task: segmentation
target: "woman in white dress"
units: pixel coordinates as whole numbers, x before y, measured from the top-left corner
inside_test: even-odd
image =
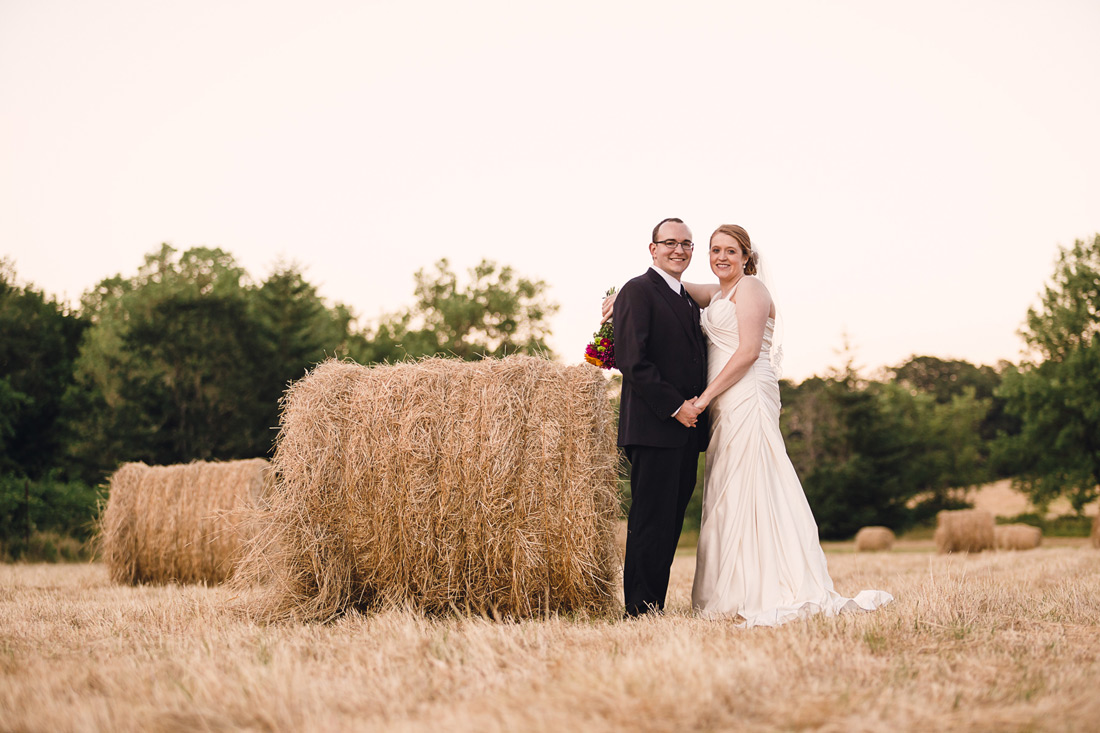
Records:
[[[771,355],[776,310],[766,286],[755,276],[757,259],[747,232],[738,225],[722,225],[711,235],[709,251],[711,269],[719,279],[719,285],[682,284],[703,309],[701,324],[708,341],[708,386],[694,403],[710,410],[711,437],[706,456],[703,507],[692,596],[693,609],[706,618],[741,618],[741,627],[773,626],[816,613],[832,615],[848,611],[870,611],[894,600],[886,591],[864,590],[851,599],[835,593],[810,506],[786,450],[779,423],[780,391]]]
[[[836,594],[819,541],[816,522],[786,450],[779,423],[780,391],[770,352],[776,313],[769,291],[755,275],[757,258],[747,232],[737,225],[722,225],[711,236],[709,251],[711,268],[719,280],[719,286],[684,286],[701,305],[706,304],[701,321],[708,343],[708,386],[695,404],[710,410],[711,438],[706,457],[703,508],[692,597],[693,608],[704,617],[742,617],[744,626],[773,626],[811,614],[874,609],[894,599],[885,591],[862,591],[853,599]]]

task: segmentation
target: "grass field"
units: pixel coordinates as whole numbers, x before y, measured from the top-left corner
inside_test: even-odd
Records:
[[[374,730],[428,731],[689,730],[1020,730],[1098,730],[1100,718],[1100,553],[1077,541],[1024,552],[940,557],[918,547],[883,555],[828,552],[837,589],[850,595],[864,587],[890,590],[898,601],[874,614],[811,619],[776,629],[738,630],[728,623],[697,620],[688,615],[694,556],[685,552],[676,561],[668,616],[630,622],[565,618],[508,624],[463,618],[427,619],[401,610],[366,616],[353,613],[327,626],[258,626],[227,610],[234,599],[224,587],[114,587],[102,565],[0,565],[0,729],[7,731]]]

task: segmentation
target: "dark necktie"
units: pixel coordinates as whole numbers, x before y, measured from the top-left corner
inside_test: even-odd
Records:
[[[700,320],[699,316],[699,312],[694,301],[681,284],[680,291],[680,295],[689,309],[690,316],[693,322],[698,325]]]

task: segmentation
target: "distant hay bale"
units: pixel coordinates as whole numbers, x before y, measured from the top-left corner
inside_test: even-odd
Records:
[[[966,509],[968,510],[944,510],[937,513],[937,526],[934,537],[939,553],[964,552],[977,552],[994,548],[994,519],[992,513],[982,510]]]
[[[994,528],[995,544],[996,549],[1007,550],[1024,550],[1035,549],[1041,544],[1042,532],[1040,528],[1025,524],[1010,524],[1008,525],[998,525]]]
[[[1099,511],[1094,520],[1091,533],[1091,542],[1093,547],[1100,548],[1100,513]]]
[[[856,551],[863,552],[888,551],[892,549],[896,538],[894,532],[887,527],[879,526],[868,526],[860,529],[855,538]]]
[[[181,582],[220,583],[229,577],[242,554],[243,540],[256,529],[250,522],[254,507],[270,489],[272,478],[269,462],[262,458],[229,462],[197,462],[183,465],[149,466],[143,463],[126,463],[110,479],[109,497],[99,527],[103,555],[112,581],[125,584]]]
[[[364,609],[399,606],[431,613],[463,612],[514,618],[569,611],[610,612],[619,564],[616,549],[617,514],[615,429],[603,375],[592,365],[564,366],[541,358],[518,356],[473,362],[437,358],[368,368],[349,362],[327,361],[290,387],[285,396],[273,463],[279,478],[262,532],[254,539],[233,583],[242,587],[269,576],[262,593],[250,595],[245,612],[266,620],[325,621],[352,607]]]

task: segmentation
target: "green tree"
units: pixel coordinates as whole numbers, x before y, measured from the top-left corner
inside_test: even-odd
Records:
[[[1009,365],[1003,362],[999,368],[975,365],[963,360],[946,360],[931,356],[915,356],[888,371],[896,382],[909,389],[932,397],[938,406],[948,405],[961,398],[967,398],[975,405],[985,405],[985,411],[979,421],[977,429],[980,440],[978,461],[973,467],[983,466],[983,472],[979,474],[959,467],[954,473],[963,481],[959,486],[993,479],[1001,475],[992,459],[996,438],[1000,433],[1013,434],[1019,431],[1019,421],[1005,413],[1005,400],[996,394],[1002,379],[1002,371]],[[964,422],[969,426],[973,423],[969,416]],[[949,431],[950,425],[945,425],[944,429]],[[965,409],[960,404],[957,409]]]
[[[1042,292],[1039,305],[1029,309],[1021,334],[1031,352],[1028,360],[1005,373],[999,395],[1006,400],[1006,411],[1020,420],[1020,434],[1003,436],[997,448],[1003,462],[1016,470],[1018,486],[1030,494],[1036,504],[1042,506],[1064,495],[1078,513],[1098,495],[1097,485],[1100,480],[1100,388],[1100,313],[1100,233],[1090,241],[1076,240],[1072,247],[1061,248],[1051,281]]]
[[[441,259],[430,272],[421,268],[415,275],[415,295],[418,301],[412,308],[387,316],[370,336],[370,362],[440,354],[471,360],[489,356],[497,357],[516,352],[550,353],[545,341],[549,331],[548,319],[559,308],[546,297],[546,283],[519,276],[511,267],[484,260],[469,271],[468,282],[462,286],[447,259]]]
[[[153,463],[174,463],[192,460],[248,457],[264,453],[271,440],[256,374],[262,370],[264,351],[250,306],[245,273],[229,254],[219,249],[195,248],[180,253],[167,245],[148,255],[135,278],[106,278],[82,299],[91,324],[76,364],[76,385],[67,398],[73,438],[70,451],[90,475],[111,470],[122,460],[142,460]]]
[[[924,510],[931,511],[951,504],[948,488],[976,484],[984,474],[977,428],[988,409],[989,401],[975,398],[970,388],[942,405],[931,395],[899,383],[863,380],[850,360],[844,369],[826,378],[814,377],[797,386],[785,381],[780,384],[784,408],[780,420],[787,448],[818,522],[821,537],[838,539],[850,536],[862,526],[881,524],[900,530],[923,516],[921,506],[915,512],[908,507],[914,498],[925,494]]]
[[[837,539],[851,536],[862,526],[880,524],[898,529],[907,523],[906,501],[916,493],[916,487],[905,471],[907,459],[911,453],[912,435],[902,429],[900,416],[884,409],[875,392],[850,369],[823,382],[821,397],[832,414],[818,422],[816,462],[812,469],[803,474],[803,485],[823,538]]]
[[[354,329],[354,318],[350,310],[340,303],[330,308],[319,295],[315,286],[306,281],[301,268],[296,264],[280,263],[252,295],[252,315],[257,325],[263,357],[259,366],[260,399],[266,407],[263,420],[264,425],[276,425],[278,421],[278,403],[289,382],[301,378],[307,370],[317,363],[329,357],[350,357],[362,363],[370,358],[370,347],[363,335]]]
[[[964,394],[969,388],[978,399],[991,399],[1000,383],[1000,376],[995,368],[987,366],[977,366],[962,360],[946,360],[931,356],[920,356],[914,355],[905,362],[889,370],[895,380],[903,385],[920,391],[931,396],[940,404],[949,403],[954,397]]]
[[[30,286],[17,286],[14,266],[9,260],[0,260],[0,473],[10,473],[38,479],[63,463],[63,435],[60,421],[62,396],[73,380],[73,367],[86,322],[63,305]]]
[[[329,307],[295,264],[282,263],[257,287],[229,253],[219,249],[195,248],[180,252],[166,244],[147,255],[136,275],[107,277],[82,297],[83,309],[91,324],[81,348],[73,386],[65,399],[71,427],[69,452],[88,479],[97,481],[123,461],[140,460],[158,464],[264,456],[270,450],[278,423],[279,400],[287,385],[319,361],[332,356],[368,360],[372,346],[354,326],[354,315],[342,303]]]

